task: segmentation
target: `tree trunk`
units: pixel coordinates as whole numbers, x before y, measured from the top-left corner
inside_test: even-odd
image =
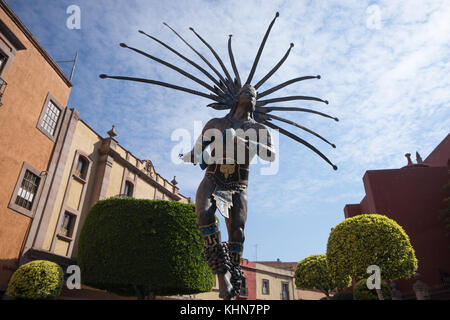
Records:
[[[141,286],[133,285],[134,289],[135,289],[136,295],[139,301],[140,300],[145,300],[145,293],[142,287]]]
[[[152,291],[151,284],[150,286],[149,284],[147,293],[148,295],[148,300],[155,300],[155,296],[153,292]]]
[[[384,299],[381,289],[376,289],[377,295],[379,300],[384,300]]]

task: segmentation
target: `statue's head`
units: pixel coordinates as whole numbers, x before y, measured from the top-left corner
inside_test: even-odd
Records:
[[[256,98],[257,94],[255,88],[249,84],[244,84],[240,90],[238,92],[233,102],[233,104],[230,113],[234,114],[238,108],[245,108],[245,112],[250,112],[252,117],[253,117],[253,113],[255,109],[256,103]]]

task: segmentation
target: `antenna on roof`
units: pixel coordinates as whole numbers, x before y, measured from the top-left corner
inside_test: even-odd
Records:
[[[75,56],[73,60],[59,61],[55,61],[58,63],[73,63],[71,71],[69,78],[70,82],[72,80],[76,64],[78,56],[78,52],[77,50]]]

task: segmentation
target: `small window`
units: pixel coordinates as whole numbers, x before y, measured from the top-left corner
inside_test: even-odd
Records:
[[[42,119],[40,124],[41,128],[47,132],[50,136],[54,136],[55,132],[58,122],[61,111],[60,110],[51,100],[49,100],[47,106],[45,113]]]
[[[247,279],[245,275],[242,277],[242,281],[239,295],[243,297],[248,297],[248,294],[247,281],[246,281]]]
[[[262,282],[262,294],[268,294],[270,293],[269,284],[269,280],[265,279],[263,279]]]
[[[39,185],[40,181],[39,177],[28,170],[26,171],[16,197],[15,204],[28,210],[31,210]]]
[[[0,76],[0,106],[2,106],[2,102],[1,101],[4,94],[6,90],[7,84],[7,83],[4,78]],[[7,55],[5,55],[0,49],[0,75],[2,74],[3,70],[4,70],[8,59]]]
[[[134,187],[132,183],[128,181],[125,182],[125,187],[124,194],[128,197],[132,197],[133,195],[133,191]]]
[[[72,235],[73,228],[75,219],[75,216],[74,215],[67,212],[64,215],[61,226],[60,230],[60,234],[67,237],[71,237]]]
[[[282,300],[289,300],[289,283],[283,282],[282,285]]]
[[[8,58],[1,50],[0,52],[0,75],[3,70],[4,66],[5,66],[8,59]]]
[[[63,117],[64,109],[52,95],[48,93],[46,98],[39,118],[36,126],[38,130],[39,130],[51,140],[56,143],[56,141]]]
[[[75,170],[75,174],[79,177],[83,179],[86,179],[86,177],[88,166],[88,162],[84,157],[80,156],[79,155],[78,160]]]

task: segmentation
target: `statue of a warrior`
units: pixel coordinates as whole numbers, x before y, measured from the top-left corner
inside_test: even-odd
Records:
[[[196,212],[201,235],[205,242],[206,247],[205,256],[213,273],[218,274],[220,297],[228,300],[239,293],[242,275],[240,265],[245,237],[244,231],[247,214],[247,189],[249,173],[249,164],[256,153],[263,159],[269,161],[275,161],[275,152],[271,142],[270,132],[266,127],[253,119],[256,101],[256,91],[251,85],[244,85],[237,94],[231,110],[225,117],[212,119],[203,128],[202,133],[192,151],[183,156],[185,162],[202,163],[208,162],[205,175],[197,190],[196,197]],[[216,207],[225,218],[228,231],[228,243],[221,242],[221,234],[215,218]],[[213,141],[215,145],[210,157],[205,150]],[[219,132],[219,139],[215,136],[208,135],[208,131]],[[220,157],[216,153],[221,153]]]

